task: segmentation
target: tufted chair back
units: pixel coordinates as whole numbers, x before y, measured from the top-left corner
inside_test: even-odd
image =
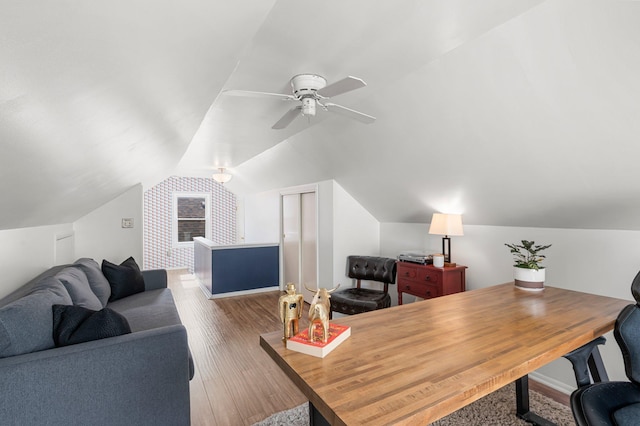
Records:
[[[361,313],[389,307],[391,304],[391,299],[388,293],[388,285],[395,283],[396,271],[396,263],[395,259],[382,257],[364,256],[357,256],[353,255],[347,257],[347,276],[357,280],[356,287],[341,290],[334,293],[331,298],[331,308],[332,312],[338,312],[349,315]],[[361,280],[381,282],[384,286],[383,291],[365,288],[361,288]]]
[[[631,286],[631,291],[636,303],[626,306],[617,317],[614,330],[614,336],[622,353],[626,374],[630,381],[605,381],[581,386],[571,394],[570,401],[575,420],[578,426],[611,426],[638,425],[640,417],[640,271],[635,277]]]
[[[347,276],[357,280],[357,287],[360,288],[360,280],[378,281],[384,283],[386,293],[388,290],[388,283],[395,283],[396,267],[396,261],[392,258],[364,256],[348,256],[347,261]]]
[[[622,310],[617,319],[614,331],[614,336],[621,350],[625,366],[625,372],[630,381],[640,385],[640,282],[640,271],[633,280],[631,288],[631,292],[637,303],[626,307]]]

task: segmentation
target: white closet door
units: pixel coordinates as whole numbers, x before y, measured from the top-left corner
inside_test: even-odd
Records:
[[[282,195],[282,223],[283,271],[284,285],[290,282],[297,284],[297,291],[303,294],[305,301],[310,303],[314,294],[306,290],[303,285],[314,289],[318,286],[317,279],[317,223],[316,192],[302,192]]]

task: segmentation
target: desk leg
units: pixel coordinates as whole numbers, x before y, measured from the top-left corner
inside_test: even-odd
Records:
[[[529,423],[540,426],[556,426],[555,424],[545,419],[530,411],[529,404],[529,398],[528,375],[525,375],[516,381],[516,394],[517,416]]]
[[[597,346],[593,350],[588,360],[588,365],[595,384],[596,382],[605,382],[609,380],[601,355]]]
[[[330,424],[314,406],[310,401],[309,404],[309,408],[310,426],[330,426]]]

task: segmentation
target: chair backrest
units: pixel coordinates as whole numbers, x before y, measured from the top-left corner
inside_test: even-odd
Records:
[[[359,280],[377,281],[387,284],[395,283],[396,271],[396,263],[395,259],[383,257],[363,256],[354,256],[347,257],[347,273],[349,278],[353,278]]]
[[[630,381],[640,385],[640,287],[640,271],[633,280],[631,288],[631,292],[637,303],[626,307],[621,311],[617,318],[614,330],[614,336],[621,350],[625,366],[625,372]]]

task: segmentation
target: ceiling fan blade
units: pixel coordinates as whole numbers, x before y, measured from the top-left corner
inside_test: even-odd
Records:
[[[317,94],[325,98],[328,98],[344,93],[360,88],[365,87],[366,83],[361,79],[356,77],[348,76],[348,77],[328,85],[321,89],[317,91]]]
[[[296,98],[291,95],[282,94],[278,93],[273,93],[253,91],[238,90],[234,89],[230,89],[228,90],[223,90],[222,93],[226,95],[234,96],[249,97],[274,98],[285,100],[296,100]]]
[[[291,122],[301,114],[302,106],[297,106],[288,110],[285,114],[281,119],[272,126],[272,129],[283,129],[287,127]]]
[[[376,119],[376,118],[367,114],[341,106],[336,104],[330,103],[325,103],[324,106],[328,111],[349,117],[359,121],[363,123],[368,124],[373,123]]]

